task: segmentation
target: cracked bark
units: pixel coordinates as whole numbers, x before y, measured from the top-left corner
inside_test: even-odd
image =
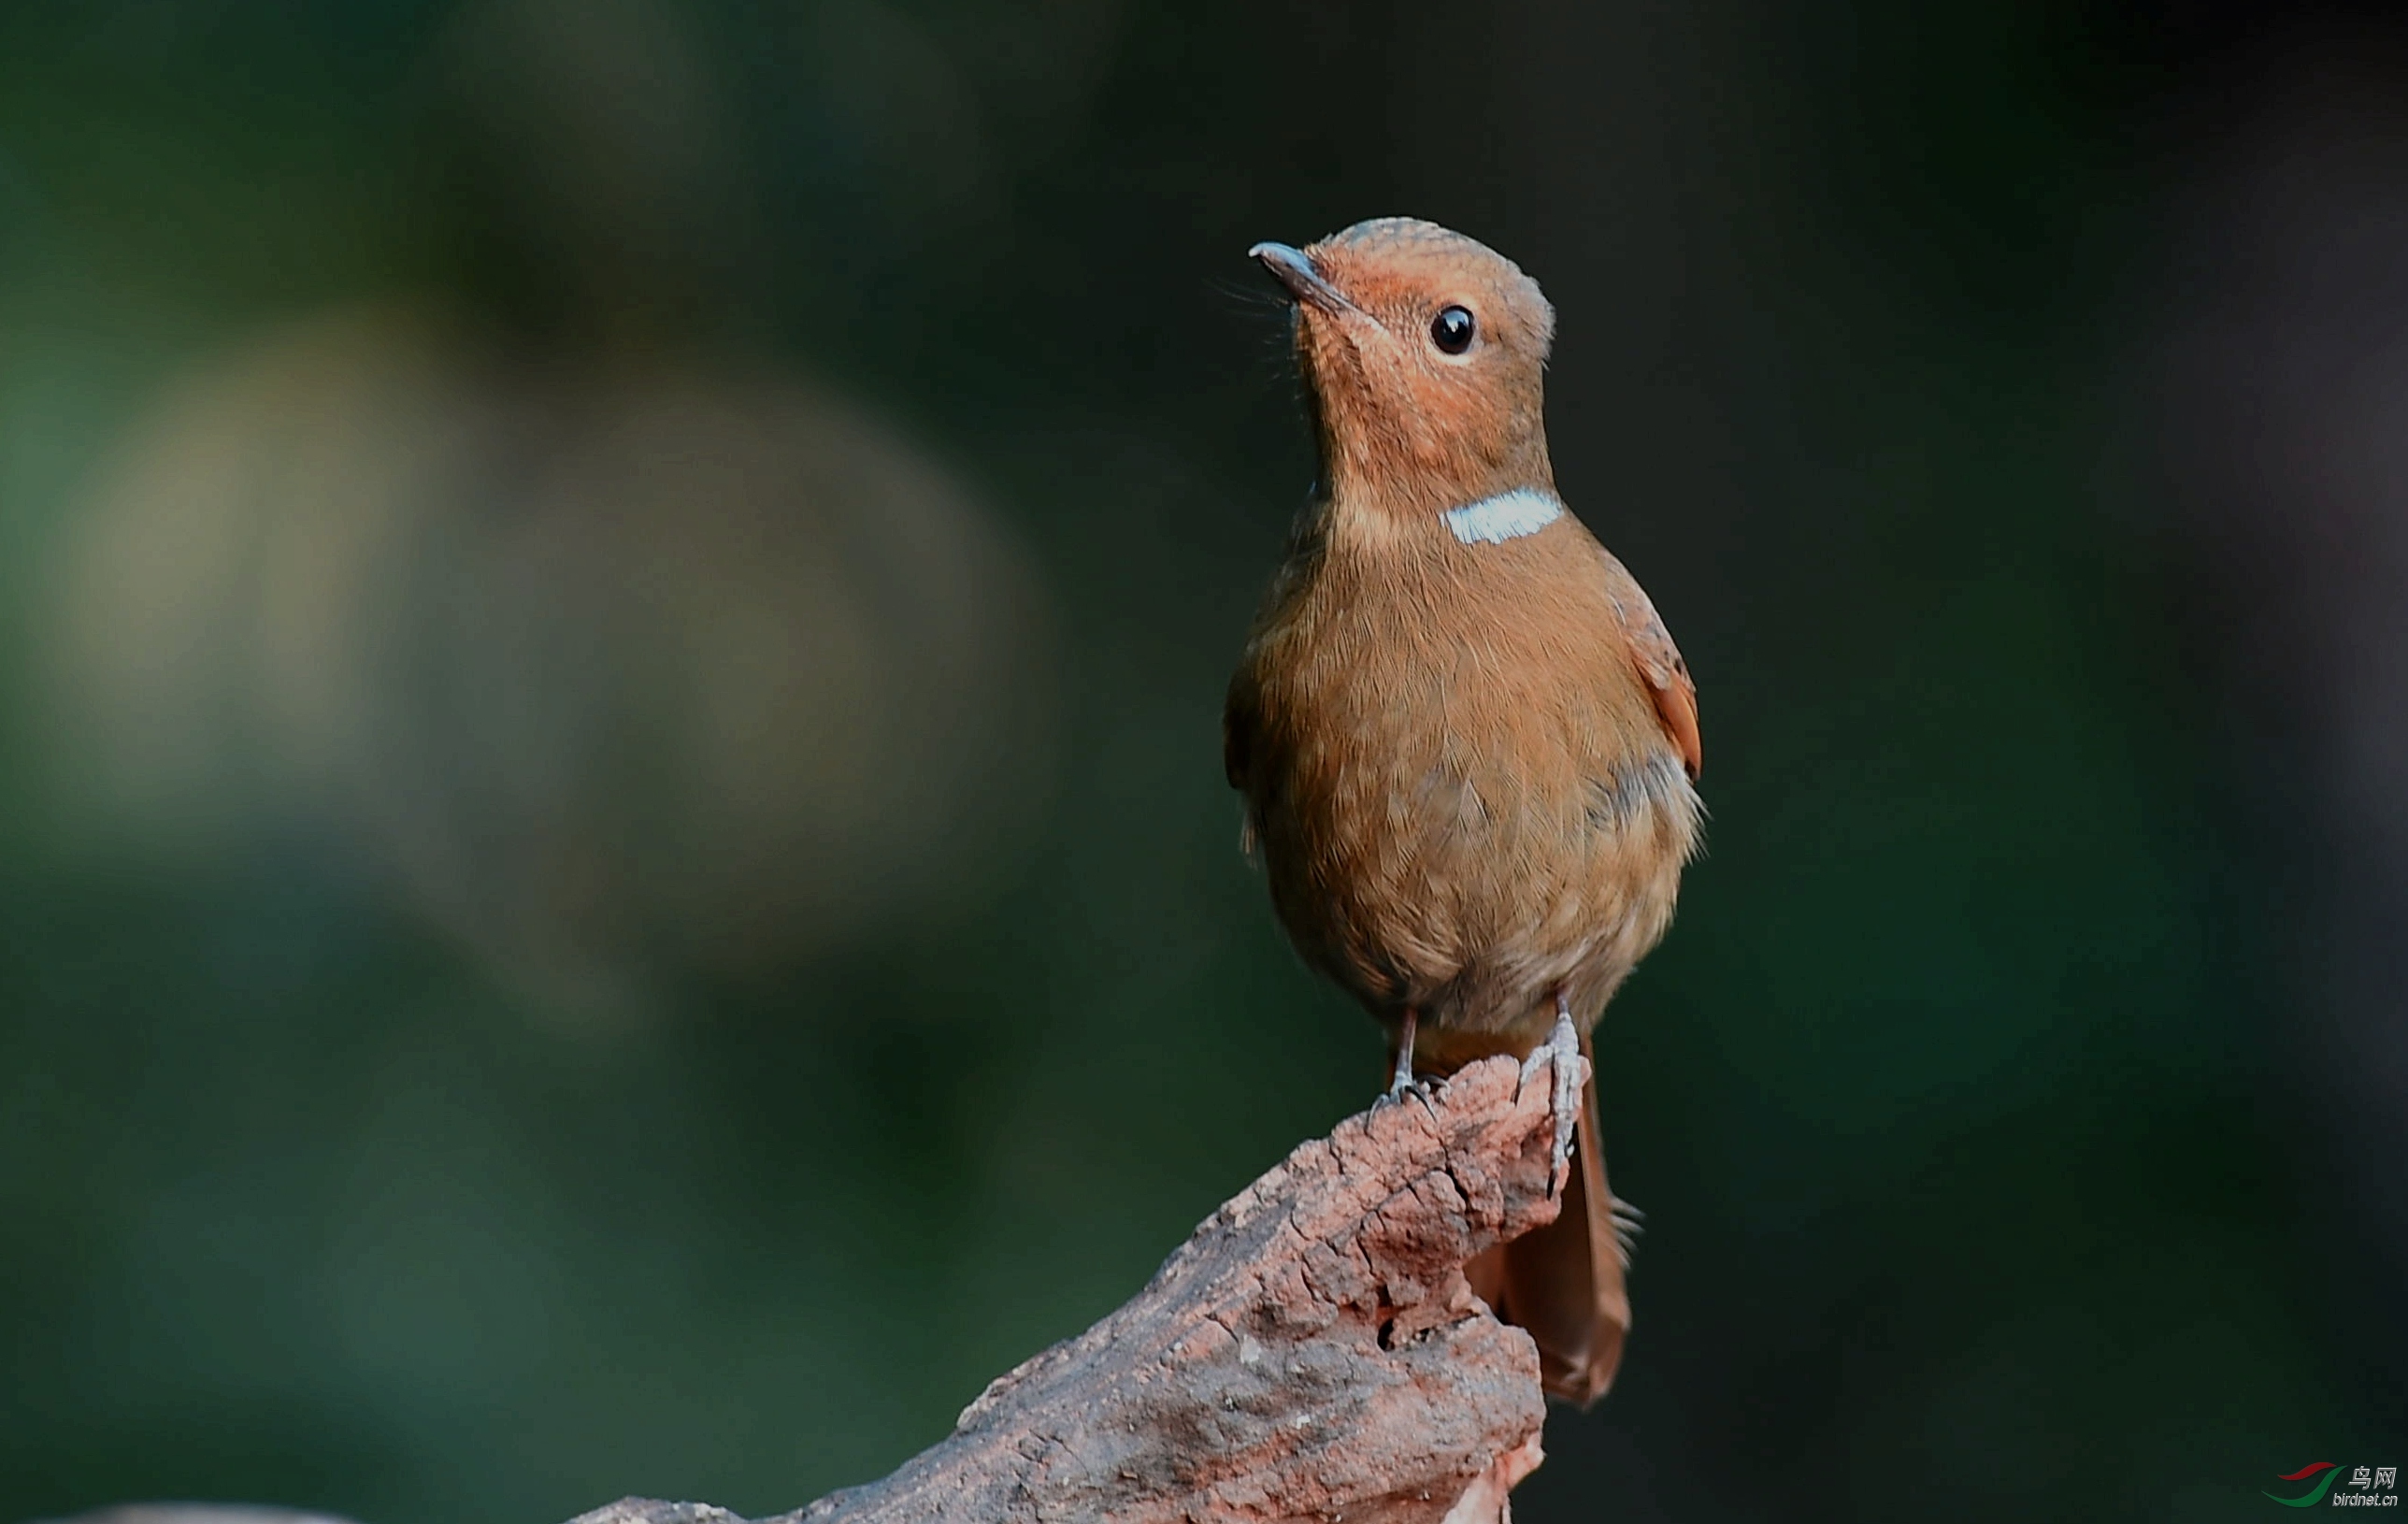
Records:
[[[1100,1322],[996,1379],[963,1412],[952,1434],[891,1474],[757,1524],[909,1524],[975,1520],[1321,1520],[1356,1524],[1475,1524],[1510,1517],[1506,1493],[1539,1463],[1543,1408],[1536,1350],[1525,1333],[1500,1324],[1473,1295],[1460,1269],[1473,1254],[1554,1218],[1566,1175],[1556,1140],[1571,1136],[1549,1066],[1582,1064],[1576,1050],[1555,1045],[1523,1065],[1499,1057],[1466,1067],[1429,1100],[1377,1106],[1299,1148],[1206,1220],[1137,1296]],[[735,1514],[706,1504],[626,1499],[582,1516],[572,1524],[746,1524]],[[200,1524],[211,1515],[95,1515],[84,1523]]]

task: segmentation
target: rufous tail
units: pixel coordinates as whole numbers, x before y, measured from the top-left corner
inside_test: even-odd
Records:
[[[1631,1321],[1625,1279],[1626,1253],[1604,1166],[1593,1064],[1582,1100],[1570,1174],[1560,1214],[1554,1222],[1484,1253],[1465,1268],[1473,1288],[1502,1318],[1530,1332],[1541,1357],[1542,1386],[1547,1394],[1585,1408],[1610,1389]],[[1588,1057],[1591,1043],[1584,1033],[1582,1053]]]

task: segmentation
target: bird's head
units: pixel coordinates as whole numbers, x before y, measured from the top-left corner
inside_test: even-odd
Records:
[[[1554,311],[1534,281],[1510,261],[1471,238],[1422,220],[1386,218],[1361,223],[1300,250],[1266,241],[1251,251],[1295,300],[1297,352],[1316,418],[1326,494],[1333,500],[1395,512],[1438,512],[1520,487],[1554,492],[1543,425],[1543,370],[1553,336]]]

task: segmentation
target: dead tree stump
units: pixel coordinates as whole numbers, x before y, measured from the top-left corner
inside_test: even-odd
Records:
[[[1549,1048],[1525,1066],[1498,1057],[1465,1068],[1429,1100],[1377,1106],[1299,1148],[1208,1219],[1134,1299],[1088,1330],[997,1378],[962,1415],[953,1434],[882,1480],[839,1492],[763,1524],[909,1524],[980,1520],[1346,1520],[1368,1524],[1463,1524],[1503,1517],[1506,1491],[1539,1463],[1543,1408],[1535,1346],[1475,1299],[1460,1267],[1483,1248],[1552,1220],[1561,1202],[1555,1138],[1570,1135],[1552,1066],[1582,1064],[1578,1052]],[[627,1499],[574,1524],[742,1524],[722,1510]]]

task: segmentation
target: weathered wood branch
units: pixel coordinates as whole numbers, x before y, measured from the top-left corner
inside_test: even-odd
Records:
[[[1526,1066],[1500,1057],[1467,1067],[1427,1100],[1380,1105],[1299,1148],[1208,1219],[1134,1299],[1088,1330],[997,1378],[962,1415],[952,1435],[882,1480],[845,1490],[760,1524],[931,1524],[978,1520],[1347,1520],[1361,1524],[1474,1524],[1506,1517],[1506,1492],[1539,1463],[1543,1408],[1536,1350],[1525,1333],[1500,1324],[1472,1294],[1460,1267],[1482,1249],[1552,1220],[1559,1208],[1581,1057],[1569,1045],[1542,1049]],[[710,1505],[628,1499],[583,1516],[573,1524],[745,1524],[734,1514]]]
[[[1579,1065],[1578,1054],[1546,1050],[1526,1071],[1503,1057],[1466,1068],[1425,1104],[1379,1105],[1297,1151],[1207,1220],[1137,1297],[1081,1336],[1051,1348],[996,1381],[963,1414],[953,1435],[882,1481],[833,1494],[775,1524],[917,1524],[921,1521],[1107,1518],[1122,1521],[1337,1519],[1417,1524],[1499,1517],[1506,1490],[1537,1464],[1543,1409],[1535,1348],[1476,1301],[1460,1269],[1479,1250],[1552,1219],[1559,1204],[1557,1089],[1552,1065]],[[631,1500],[586,1516],[576,1524],[737,1524],[732,1514]]]

